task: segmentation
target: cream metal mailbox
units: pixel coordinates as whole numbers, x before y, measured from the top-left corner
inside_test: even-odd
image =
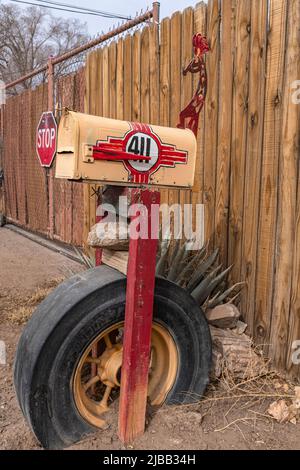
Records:
[[[197,141],[193,132],[189,129],[177,129],[129,122],[88,115],[65,110],[59,126],[56,171],[56,177],[72,180],[95,181],[117,186],[140,185],[191,188],[194,182],[197,146]]]

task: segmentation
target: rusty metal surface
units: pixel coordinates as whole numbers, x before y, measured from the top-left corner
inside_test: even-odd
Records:
[[[207,39],[199,33],[193,36],[194,57],[193,59],[183,72],[185,77],[188,73],[194,74],[199,73],[200,74],[198,86],[196,92],[188,106],[180,113],[180,122],[177,127],[183,129],[188,128],[192,130],[196,137],[198,136],[200,114],[204,106],[207,93],[207,76],[206,65],[204,59],[205,54],[209,52],[210,48],[208,44]]]

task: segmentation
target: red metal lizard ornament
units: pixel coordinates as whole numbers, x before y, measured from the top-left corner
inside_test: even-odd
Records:
[[[184,77],[190,72],[192,74],[200,72],[200,76],[198,86],[195,94],[190,103],[180,114],[180,122],[177,127],[183,129],[188,128],[192,130],[197,137],[198,132],[199,118],[204,105],[207,93],[207,74],[204,56],[210,49],[207,39],[199,33],[193,37],[194,57],[190,63],[183,72]]]

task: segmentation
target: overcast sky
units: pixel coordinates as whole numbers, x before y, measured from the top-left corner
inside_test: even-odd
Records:
[[[113,13],[116,13],[127,16],[135,16],[136,12],[152,6],[151,0],[94,0],[56,0],[56,1],[76,6],[82,6],[86,8],[92,8]],[[89,34],[93,36],[102,31],[108,31],[109,27],[119,22],[116,20],[105,19],[100,17],[89,16],[72,13],[56,12],[53,9],[53,13],[66,18],[71,16],[76,17],[87,23]],[[182,10],[189,6],[193,6],[200,0],[161,0],[161,18],[169,16],[174,12],[178,10]],[[9,0],[4,0],[0,3],[9,3]],[[39,1],[33,0],[37,3]]]

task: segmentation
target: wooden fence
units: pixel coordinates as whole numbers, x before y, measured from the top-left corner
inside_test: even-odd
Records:
[[[162,21],[160,28],[152,25],[89,54],[85,70],[86,86],[84,109],[88,113],[110,117],[176,127],[180,110],[189,102],[197,83],[197,77],[183,77],[182,70],[190,60],[192,53],[191,41],[194,31],[206,34],[212,47],[207,59],[209,86],[205,110],[201,117],[197,166],[195,187],[193,191],[162,190],[163,201],[170,203],[204,203],[206,208],[205,226],[207,239],[212,247],[219,247],[222,263],[233,266],[230,283],[245,281],[246,285],[241,298],[241,311],[257,343],[264,345],[266,351],[278,367],[299,378],[300,368],[292,360],[294,342],[300,339],[300,202],[299,179],[299,106],[292,102],[292,84],[299,78],[300,44],[299,38],[300,8],[299,0],[210,0],[207,4],[201,3]],[[83,242],[89,228],[95,221],[95,198],[91,198],[92,187],[84,189],[84,223]]]
[[[86,72],[87,79],[86,112],[104,116],[176,127],[179,113],[191,98],[197,77],[183,77],[182,70],[191,58],[191,39],[194,32],[201,32],[207,35],[212,49],[207,58],[209,86],[205,111],[202,117],[195,187],[193,191],[163,191],[163,202],[204,203],[206,207],[206,238],[210,240],[211,246],[220,248],[222,263],[233,266],[231,283],[245,281],[246,285],[241,300],[241,310],[257,342],[265,345],[265,349],[279,367],[299,376],[299,367],[293,366],[291,358],[294,340],[300,339],[300,234],[299,208],[300,204],[299,179],[299,107],[291,102],[291,83],[299,78],[299,23],[300,5],[298,0],[212,0],[207,4],[201,3],[162,21],[159,36],[157,27],[152,26],[94,53],[89,56]],[[94,222],[94,207],[90,211]]]

